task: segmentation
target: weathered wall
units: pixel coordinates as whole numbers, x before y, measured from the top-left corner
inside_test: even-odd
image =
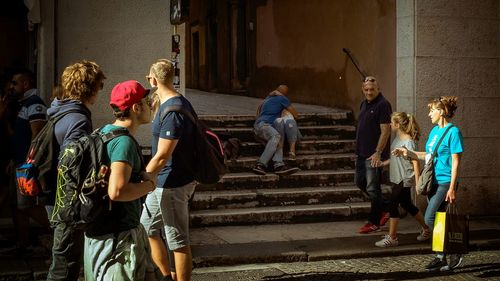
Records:
[[[500,1],[494,0],[471,1],[467,0],[448,1],[444,0],[398,0],[398,25],[403,29],[414,30],[414,36],[408,36],[408,40],[413,40],[409,45],[415,49],[406,51],[399,47],[409,43],[402,40],[404,33],[398,31],[398,109],[411,111],[413,106],[423,132],[421,146],[422,148],[432,126],[428,117],[427,103],[433,98],[443,95],[455,95],[459,97],[459,108],[452,122],[461,129],[464,139],[465,145],[460,172],[460,184],[459,201],[466,211],[472,214],[500,214],[500,133],[500,120],[495,116],[500,100]],[[408,80],[414,83],[403,84]],[[413,96],[413,100],[404,97]]]
[[[342,51],[342,48],[349,48],[354,54],[364,70],[378,78],[383,94],[395,105],[396,93],[396,1],[350,0],[316,0],[312,1],[290,0],[269,0],[257,8],[256,32],[257,42],[255,89],[257,96],[263,97],[280,83],[287,83],[291,88],[290,96],[292,101],[325,105],[353,109],[356,113],[363,96],[361,92],[361,76]]]
[[[159,0],[143,0],[139,1],[129,0],[109,0],[105,1],[95,0],[74,0],[70,1],[57,1],[57,50],[56,65],[58,78],[65,67],[74,62],[84,59],[96,61],[103,69],[107,77],[104,88],[101,92],[96,103],[92,108],[94,128],[114,120],[109,103],[109,97],[111,89],[116,83],[126,80],[134,79],[148,86],[145,77],[149,71],[149,66],[158,58],[171,58],[171,38],[172,32],[169,20],[169,1]],[[150,129],[148,125],[141,127],[138,140],[143,144],[150,145]]]

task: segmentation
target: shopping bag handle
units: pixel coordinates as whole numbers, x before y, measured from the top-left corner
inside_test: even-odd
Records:
[[[453,214],[458,214],[458,206],[457,208],[456,203],[449,203],[446,208],[446,213]]]

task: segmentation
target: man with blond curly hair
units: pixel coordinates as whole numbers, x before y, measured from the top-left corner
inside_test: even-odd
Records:
[[[61,93],[52,101],[51,106],[47,112],[50,118],[55,118],[62,117],[56,123],[54,127],[55,137],[61,151],[69,143],[92,131],[91,113],[90,108],[96,100],[98,92],[103,88],[103,80],[106,78],[99,65],[94,62],[85,60],[73,64],[66,67],[62,74],[60,87]],[[54,228],[54,242],[52,252],[52,263],[49,270],[47,280],[78,280],[81,265],[82,267],[84,238],[83,231],[74,228],[58,221],[51,213],[52,208],[47,208],[52,225]],[[50,196],[51,201],[49,205],[54,205],[56,185],[56,174],[54,174],[53,179],[49,186],[53,186],[53,192]],[[56,166],[58,161],[53,161]]]

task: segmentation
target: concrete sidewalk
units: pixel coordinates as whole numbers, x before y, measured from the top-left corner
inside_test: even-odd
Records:
[[[388,226],[383,227],[381,231],[369,234],[358,234],[357,231],[364,222],[360,221],[279,225],[215,227],[192,229],[191,235],[194,261],[196,267],[276,262],[313,261],[332,259],[362,257],[387,256],[409,254],[431,253],[430,241],[420,242],[415,240],[420,230],[416,221],[411,216],[400,220],[398,231],[399,237],[399,246],[388,248],[379,248],[374,245],[388,230]],[[470,220],[470,250],[495,249],[500,249],[500,217],[477,217]]]

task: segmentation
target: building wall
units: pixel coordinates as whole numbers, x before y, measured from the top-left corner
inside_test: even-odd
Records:
[[[149,72],[150,65],[158,58],[171,58],[171,42],[172,28],[169,21],[169,1],[159,0],[108,0],[104,1],[96,0],[74,0],[70,1],[57,1],[57,23],[56,80],[59,81],[60,75],[67,65],[84,59],[96,61],[103,69],[107,78],[104,83],[104,87],[92,109],[94,128],[113,121],[113,117],[109,102],[110,91],[116,83],[126,80],[134,79],[148,86],[145,77]],[[150,129],[148,125],[141,127],[139,134],[139,143],[150,146]]]
[[[379,80],[382,92],[394,106],[396,101],[396,1],[350,0],[316,0],[312,1],[290,0],[269,0],[256,8],[256,72],[254,82],[256,96],[263,97],[280,83],[289,84],[291,101],[354,109],[356,113],[363,98],[361,91],[361,76],[341,48],[348,48],[353,52],[363,69],[369,74],[376,76]]]
[[[461,208],[471,214],[479,214],[483,215],[500,214],[500,140],[500,120],[495,114],[500,103],[500,1],[494,0],[471,1],[467,0],[448,1],[444,0],[404,0],[398,2],[398,109],[415,112],[423,132],[421,148],[424,144],[432,125],[429,121],[427,104],[431,99],[444,95],[454,95],[459,97],[459,108],[452,122],[460,128],[464,138],[465,149],[459,174],[460,180],[458,199]],[[405,36],[405,29],[410,34]]]

